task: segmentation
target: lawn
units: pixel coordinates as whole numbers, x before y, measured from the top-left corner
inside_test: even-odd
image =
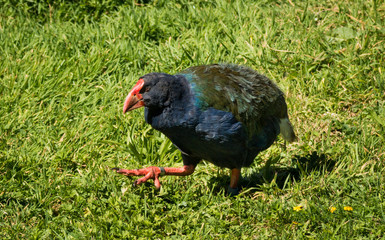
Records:
[[[90,239],[137,238],[164,239],[381,239],[385,234],[385,4],[380,0],[362,1],[248,1],[244,0],[228,1],[172,1],[162,0],[130,2],[109,0],[101,1],[12,1],[0,0],[0,239]],[[251,167],[243,169],[242,189],[237,197],[228,197],[226,191],[229,180],[229,171],[205,162],[201,163],[193,175],[186,177],[161,177],[162,188],[158,192],[151,181],[137,187],[131,186],[136,178],[128,178],[111,171],[111,167],[136,168],[151,166],[183,166],[180,154],[167,138],[145,123],[142,109],[122,115],[124,97],[141,75],[156,71],[174,74],[190,66],[219,62],[247,65],[274,80],[286,94],[290,117],[299,141],[288,145],[280,137],[273,146],[259,155]]]

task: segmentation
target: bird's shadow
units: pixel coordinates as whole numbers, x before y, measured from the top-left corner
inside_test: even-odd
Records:
[[[303,156],[295,156],[291,161],[291,166],[284,167],[273,164],[274,160],[270,160],[266,162],[265,166],[254,172],[244,175],[240,183],[242,191],[250,190],[252,192],[262,191],[264,184],[268,184],[275,183],[277,187],[283,189],[288,182],[299,182],[303,176],[307,175],[313,171],[326,171],[330,172],[334,167],[336,162],[325,154],[320,154],[316,152],[311,152],[313,153]],[[225,188],[226,190],[229,183],[229,175],[217,175],[219,176],[213,177],[209,180],[209,184],[214,190],[219,192]]]

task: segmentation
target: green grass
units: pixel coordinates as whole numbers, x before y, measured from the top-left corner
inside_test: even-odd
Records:
[[[106,239],[111,238],[230,239],[381,239],[385,233],[385,12],[385,4],[381,1],[254,1],[143,1],[126,3],[119,1],[81,1],[74,3],[67,1],[3,1],[0,7],[0,239]],[[291,118],[299,138],[297,143],[285,145],[282,139],[258,156],[253,166],[243,170],[242,192],[236,197],[227,197],[225,191],[229,182],[228,171],[206,163],[201,163],[191,177],[161,177],[162,189],[158,192],[151,182],[135,188],[131,186],[134,180],[115,174],[109,167],[140,168],[146,166],[182,166],[180,154],[167,139],[144,122],[142,109],[123,116],[122,107],[124,97],[139,77],[146,73],[156,71],[174,73],[190,66],[218,62],[227,62],[248,65],[276,81],[286,94]],[[303,206],[299,212],[293,210],[295,206]],[[353,211],[345,211],[344,206],[351,206]],[[329,210],[330,206],[337,208],[332,214]]]

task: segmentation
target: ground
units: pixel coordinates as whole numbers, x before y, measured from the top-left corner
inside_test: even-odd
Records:
[[[142,1],[126,3],[122,1],[72,1],[2,1],[0,12],[0,237],[4,239],[46,239],[171,238],[258,239],[282,238],[287,239],[381,238],[385,233],[385,176],[385,79],[385,4],[381,1],[244,1]],[[193,175],[186,177],[161,177],[162,187],[158,192],[151,182],[132,188],[134,180],[115,174],[110,167],[137,168],[155,165],[177,167],[182,165],[180,154],[167,139],[144,122],[142,109],[123,116],[122,107],[125,96],[141,75],[156,71],[174,73],[191,66],[218,62],[243,64],[253,68],[277,82],[287,96],[289,113],[299,141],[293,144],[285,144],[281,138],[269,149],[258,156],[252,167],[243,170],[242,190],[237,197],[228,197],[225,192],[229,179],[229,172],[207,163],[200,164]]]

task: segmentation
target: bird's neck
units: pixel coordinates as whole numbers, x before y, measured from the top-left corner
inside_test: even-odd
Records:
[[[194,103],[193,98],[188,94],[184,94],[179,98],[174,101],[170,101],[169,105],[161,109],[155,109],[145,108],[145,119],[147,123],[151,124],[153,128],[161,131],[166,129],[175,128],[182,126],[193,125],[198,115],[197,112],[199,110]]]

